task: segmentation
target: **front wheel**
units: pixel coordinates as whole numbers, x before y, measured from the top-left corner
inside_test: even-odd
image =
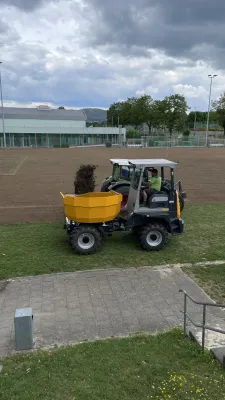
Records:
[[[162,249],[167,242],[168,240],[168,232],[166,228],[163,224],[150,224],[148,225],[143,227],[141,232],[140,233],[140,241],[142,248],[148,251],[158,251]]]
[[[75,253],[86,255],[95,253],[101,246],[102,244],[102,237],[98,229],[94,227],[89,225],[85,226],[84,225],[77,228],[75,229],[71,235],[70,240],[70,242]]]

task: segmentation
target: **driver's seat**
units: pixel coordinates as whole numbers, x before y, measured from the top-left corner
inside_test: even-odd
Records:
[[[160,191],[161,192],[157,191],[148,197],[147,202],[147,207],[150,208],[163,208],[167,207],[168,199],[168,194],[164,192]]]

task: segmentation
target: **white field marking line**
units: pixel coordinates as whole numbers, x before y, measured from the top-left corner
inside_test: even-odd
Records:
[[[58,205],[43,205],[37,204],[39,205],[20,205],[4,206],[0,206],[0,210],[9,209],[24,209],[29,208],[27,209],[44,208],[58,208],[62,206]]]
[[[25,162],[28,158],[28,156],[25,156],[13,171],[14,172],[4,174],[0,174],[2,176],[15,176],[18,172],[21,167]]]

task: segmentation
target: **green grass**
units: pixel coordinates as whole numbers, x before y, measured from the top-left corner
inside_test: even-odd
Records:
[[[208,352],[201,353],[200,348],[196,343],[184,338],[183,334],[179,329],[155,336],[137,336],[124,339],[119,339],[90,343],[85,343],[77,346],[42,352],[38,352],[14,356],[3,361],[3,374],[0,378],[0,391],[2,400],[113,400],[143,400],[148,399],[161,400],[165,399],[196,400],[202,399],[219,400],[225,400],[225,373],[221,366],[216,362]]]
[[[149,266],[167,263],[180,263],[187,262],[192,263],[200,261],[225,259],[225,248],[224,244],[225,230],[225,204],[217,204],[219,205],[187,206],[183,214],[185,222],[185,234],[178,237],[171,237],[164,250],[159,252],[149,252],[142,250],[138,241],[134,235],[126,233],[117,233],[105,240],[103,249],[99,252],[90,256],[82,256],[73,254],[70,246],[65,243],[66,232],[63,228],[63,222],[27,224],[0,226],[0,280],[7,277],[53,273],[63,271],[72,271],[101,268]]]
[[[225,265],[213,265],[211,266],[206,266],[202,267],[196,266],[183,268],[184,272],[192,278],[213,300],[220,304],[225,304]]]

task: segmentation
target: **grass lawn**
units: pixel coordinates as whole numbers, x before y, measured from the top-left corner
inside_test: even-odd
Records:
[[[3,361],[4,368],[2,377],[0,377],[0,391],[2,400],[108,400],[143,400],[148,399],[161,400],[165,399],[196,400],[202,399],[219,400],[225,400],[225,372],[222,368],[212,357],[209,352],[202,354],[198,345],[189,339],[185,339],[181,330],[175,329],[173,331],[155,336],[137,336],[124,339],[119,339],[90,343],[85,343],[77,346],[42,352],[38,352],[14,356]]]
[[[183,214],[185,222],[185,234],[179,237],[171,237],[164,250],[159,252],[149,252],[142,250],[138,241],[132,234],[124,233],[117,233],[111,237],[107,238],[101,251],[91,256],[74,255],[69,245],[65,243],[66,232],[63,228],[63,222],[27,224],[0,226],[0,279],[17,276],[43,274],[64,271],[72,271],[101,268],[149,266],[167,263],[178,263],[225,259],[225,248],[224,244],[225,230],[225,207],[223,203],[218,205],[187,206]]]
[[[210,353],[206,352],[202,354],[199,346],[189,339],[185,339],[180,329],[155,336],[137,336],[124,339],[119,339],[90,343],[85,343],[77,346],[42,352],[41,351],[24,355],[19,355],[3,360],[4,369],[0,381],[0,391],[2,400],[94,400],[141,400],[148,399],[161,400],[165,399],[196,400],[202,399],[219,400],[225,400],[225,372],[222,368],[212,357]]]
[[[225,304],[225,265],[214,265],[210,266],[200,267],[196,266],[189,268],[183,268],[184,272],[192,278],[212,299],[221,304]]]

